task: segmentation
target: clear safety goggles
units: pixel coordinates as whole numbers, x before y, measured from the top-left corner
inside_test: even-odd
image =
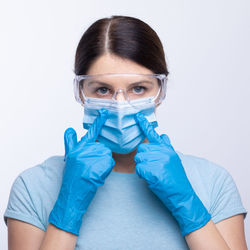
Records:
[[[87,75],[76,75],[74,79],[74,90],[75,98],[82,106],[90,99],[100,100],[100,102],[107,100],[115,102],[122,102],[126,101],[132,105],[132,104],[138,100],[147,98],[151,97],[156,106],[161,103],[164,99],[166,94],[166,88],[167,76],[164,74],[141,74],[123,73],[119,74],[115,73],[109,73],[111,74]]]

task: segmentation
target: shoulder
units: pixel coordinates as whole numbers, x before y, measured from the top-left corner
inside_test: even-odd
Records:
[[[218,164],[205,158],[192,155],[188,154],[183,154],[182,152],[176,151],[182,162],[184,168],[188,177],[192,178],[193,177],[198,177],[198,176],[203,179],[208,181],[208,180],[212,181],[216,180],[216,178],[224,176],[225,177],[230,176],[229,172],[225,168]]]
[[[26,169],[19,174],[14,181],[11,189],[11,193],[21,193],[22,195],[26,194],[30,196],[35,196],[42,195],[49,190],[54,190],[58,189],[61,185],[64,167],[65,166],[64,157],[62,156],[51,156],[42,162],[32,167]]]
[[[229,172],[223,167],[205,158],[187,154],[184,154],[178,151],[176,151],[181,160],[183,166],[187,176],[189,180],[196,192],[200,193],[201,196],[212,196],[216,190],[220,190],[223,186],[230,183],[234,183],[233,179]]]
[[[204,158],[186,154],[176,151],[181,160],[187,176],[193,188],[197,194],[212,216],[212,220],[216,223],[224,219],[232,216],[238,214],[243,213],[245,218],[247,213],[247,212],[242,203],[241,197],[235,182],[228,170],[221,166],[215,163]]]
[[[30,197],[33,197],[36,201],[39,196],[42,199],[44,196],[53,200],[56,196],[60,188],[63,176],[63,172],[65,164],[63,156],[52,156],[47,159],[43,161],[43,162],[25,170],[19,174],[15,180],[25,186],[26,190]]]
[[[38,181],[50,180],[51,179],[59,178],[62,176],[65,163],[64,162],[64,157],[62,156],[51,156],[42,162],[32,167],[26,169],[19,174],[18,177],[27,181],[34,182],[35,180]]]
[[[34,225],[45,231],[48,224],[47,219],[50,212],[56,199],[61,185],[64,166],[64,156],[52,156],[47,159],[41,163],[36,165],[21,172],[16,178],[12,185],[10,192],[8,204],[6,210],[4,214],[4,219],[7,226],[7,218],[12,218],[16,219],[21,220]]]
[[[181,160],[183,167],[188,178],[193,188],[206,207],[210,207],[213,201],[215,195],[215,191],[221,189],[224,182],[225,184],[225,179],[229,178],[230,174],[226,169],[219,165],[205,158],[200,157],[188,154],[184,154],[178,151],[176,151]]]

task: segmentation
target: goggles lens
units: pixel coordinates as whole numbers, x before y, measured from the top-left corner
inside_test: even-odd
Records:
[[[165,96],[166,86],[166,75],[162,74],[104,74],[100,75],[77,75],[74,80],[75,94],[76,100],[83,105],[87,98],[96,98],[102,100],[106,99],[116,101],[131,101],[149,97],[154,98],[156,105],[163,100]]]

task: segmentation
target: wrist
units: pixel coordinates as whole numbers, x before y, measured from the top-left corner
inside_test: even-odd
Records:
[[[175,217],[180,227],[181,232],[183,237],[189,233],[190,233],[202,227],[207,224],[207,222],[211,219],[211,215],[208,212],[206,208],[194,191],[193,194],[189,196],[189,198],[183,202],[183,201],[178,204],[180,205],[171,211],[173,216]]]
[[[48,222],[60,229],[76,235],[78,236],[82,222],[82,217],[86,210],[77,210],[67,205],[63,206],[59,204],[61,203],[57,201],[54,206],[49,216]]]
[[[182,235],[184,236],[189,233],[200,228],[206,224],[211,218],[211,216],[202,202],[196,194],[193,189],[187,189],[186,192],[182,191],[175,195],[166,195],[168,194],[162,190],[165,190],[161,188],[155,189],[151,189],[160,199],[168,209],[177,221],[179,225]]]
[[[58,207],[56,203],[55,205],[51,212],[50,213],[49,218],[49,222],[58,228],[67,232],[74,234],[78,236],[79,234],[80,228],[82,224],[82,217],[84,213],[83,212],[79,212],[73,211],[70,209],[66,210],[68,209]]]

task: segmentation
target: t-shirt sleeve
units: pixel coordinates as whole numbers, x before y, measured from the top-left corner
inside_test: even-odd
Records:
[[[25,182],[21,175],[19,175],[15,180],[13,184],[12,185],[10,193],[7,207],[4,214],[4,219],[6,226],[7,224],[7,218],[11,218],[15,219],[20,220],[33,225],[43,230],[44,231],[46,231],[46,229],[38,215],[35,208],[33,201],[25,183]]]
[[[222,220],[233,216],[238,214],[242,214],[244,215],[244,219],[246,218],[247,212],[242,203],[240,195],[236,185],[232,177],[226,169],[222,168],[220,170],[220,174],[217,176],[216,181],[213,186],[212,193],[212,201],[210,209],[211,218],[214,223],[216,223]]]

